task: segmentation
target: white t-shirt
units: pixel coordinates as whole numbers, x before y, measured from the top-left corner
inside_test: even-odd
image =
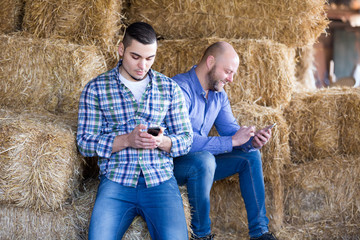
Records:
[[[150,79],[148,75],[146,75],[146,78],[140,81],[130,81],[128,80],[120,74],[120,78],[121,82],[123,82],[126,87],[130,89],[130,90],[134,96],[137,102],[139,102],[143,94],[144,93],[148,83],[149,83]]]

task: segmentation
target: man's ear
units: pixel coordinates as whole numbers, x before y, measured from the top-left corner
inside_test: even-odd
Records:
[[[210,55],[209,55],[206,60],[206,64],[209,70],[212,69],[215,64],[216,61],[214,56]]]
[[[118,50],[118,54],[119,52],[120,57],[122,57],[124,53],[124,44],[121,42],[119,45]]]

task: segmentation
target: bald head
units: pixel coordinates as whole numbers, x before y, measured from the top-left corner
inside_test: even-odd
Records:
[[[232,58],[238,59],[238,56],[232,45],[226,42],[222,41],[218,42],[217,42],[209,46],[205,51],[200,62],[206,62],[206,61],[209,56],[213,56],[216,59],[221,58],[224,56]]]
[[[212,91],[222,91],[223,87],[228,83],[231,83],[235,74],[236,74],[239,64],[239,57],[232,45],[226,42],[220,41],[222,42],[217,42],[209,46],[206,50],[201,60],[195,69],[196,74],[202,86],[205,91],[211,90]]]

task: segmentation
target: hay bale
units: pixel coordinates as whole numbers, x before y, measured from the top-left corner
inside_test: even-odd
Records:
[[[243,238],[229,238],[232,239],[248,239],[248,232],[247,215],[244,203],[240,191],[238,178],[234,181],[229,181],[226,179],[215,182],[211,191],[211,210],[210,215],[212,223],[212,228],[218,232],[222,232],[235,234],[241,233]],[[268,182],[265,182],[265,203],[267,211],[267,215],[270,221],[269,226],[270,230],[275,232],[279,230],[282,224],[278,223],[279,217],[282,218],[283,212],[280,216],[276,205],[274,204],[277,200],[272,187]],[[221,234],[219,239],[230,239],[228,238],[221,238]],[[246,232],[246,236],[242,235]]]
[[[0,36],[1,59],[0,64],[0,106],[17,109],[32,108],[43,109],[55,113],[71,113],[77,116],[79,97],[86,83],[90,80],[106,70],[104,59],[100,52],[93,46],[81,46],[48,39],[39,39],[23,37],[17,34],[9,36],[5,35]]]
[[[352,88],[332,88],[330,89],[320,89],[316,91],[295,93],[285,113],[286,118],[290,128],[290,133],[289,137],[292,161],[297,162],[304,162],[319,158],[323,158],[341,154],[360,154],[360,138],[353,133],[360,131],[359,119],[360,113],[359,103],[360,95],[360,89]]]
[[[295,54],[294,49],[289,48],[282,44],[276,43],[269,40],[256,40],[208,38],[207,39],[175,40],[167,40],[159,41],[159,46],[158,51],[154,65],[154,69],[171,77],[175,75],[189,70],[193,65],[197,64],[206,48],[211,44],[217,41],[227,41],[232,45],[239,55],[240,59],[240,63],[238,71],[234,78],[234,82],[225,87],[227,93],[231,104],[242,101],[255,102],[259,105],[277,107],[287,104],[290,100],[295,80]]]
[[[139,0],[131,0],[127,14],[128,22],[143,21],[151,23],[160,36],[168,39],[204,38],[209,37],[270,39],[292,47],[299,47],[314,43],[321,33],[323,33],[329,22],[326,17],[325,8],[326,0],[284,0],[280,1],[276,0],[257,1],[241,0],[224,1],[218,0],[214,1],[196,0],[177,1],[159,0],[155,1]]]
[[[83,157],[77,152],[74,127],[66,123],[61,119],[52,115],[39,114],[38,112],[23,111],[19,114],[0,108],[0,202],[13,204],[17,207],[24,207],[33,209],[35,211],[50,211],[61,208],[71,197],[73,190],[78,186],[83,166]]]
[[[349,154],[360,155],[360,94],[360,88],[350,88],[347,92],[345,89],[345,93],[341,96],[341,103],[339,113],[340,116],[339,119],[340,122],[338,126],[339,130],[340,140],[339,146],[342,154]]]
[[[14,32],[21,29],[21,23],[24,3],[23,0],[0,0],[0,33],[9,33]]]
[[[31,240],[36,239],[87,239],[88,226],[92,208],[91,207],[95,200],[96,192],[98,181],[89,181],[80,189],[75,190],[73,201],[66,203],[62,209],[50,212],[38,211],[28,208],[15,207],[14,205],[0,205],[0,223],[2,227],[0,230],[0,239],[6,240],[17,239]]]
[[[360,156],[340,156],[340,155],[322,159],[317,159],[311,162],[298,165],[289,166],[288,170],[284,173],[284,180],[286,197],[285,206],[286,221],[293,226],[305,225],[308,226],[308,230],[314,237],[314,233],[322,233],[315,238],[318,239],[358,239],[352,237],[360,235],[359,213],[360,209],[359,193],[360,191]]]
[[[318,222],[314,223],[310,223],[301,225],[297,225],[285,224],[279,231],[275,232],[279,239],[284,240],[296,240],[313,239],[322,240],[335,239],[342,240],[359,239],[359,233],[355,227],[350,224],[341,224],[329,222]]]
[[[123,26],[121,13],[123,1],[115,0],[94,0],[90,1],[84,0],[80,1],[66,0],[25,0],[25,12],[23,22],[23,30],[33,34],[38,37],[47,38],[51,37],[64,39],[75,43],[88,45],[94,43],[105,48],[110,45],[116,42],[121,29]]]

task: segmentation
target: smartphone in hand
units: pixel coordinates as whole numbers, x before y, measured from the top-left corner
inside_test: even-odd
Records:
[[[264,129],[266,131],[270,129],[271,129],[276,126],[276,123],[273,124],[269,126]]]
[[[160,127],[150,127],[147,129],[147,133],[148,133],[154,136],[158,136],[158,135],[160,131]]]

